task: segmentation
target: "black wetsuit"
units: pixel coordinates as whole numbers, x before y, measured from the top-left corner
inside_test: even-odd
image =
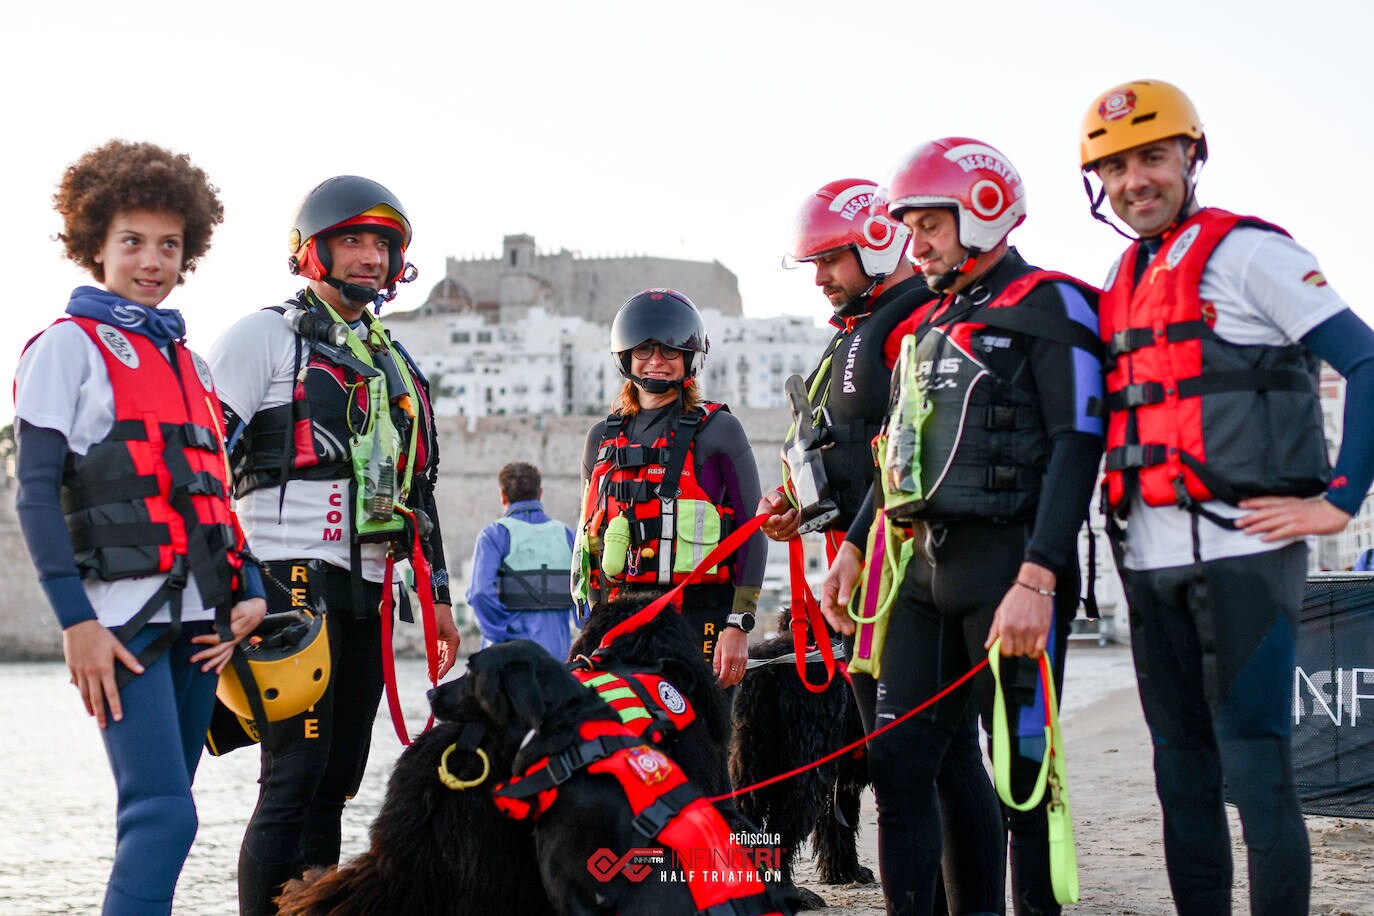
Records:
[[[890,613],[876,702],[879,727],[928,699],[979,662],[995,610],[1014,581],[1021,563],[1029,560],[1055,572],[1057,598],[1050,650],[1057,686],[1061,686],[1068,631],[1078,598],[1077,532],[1086,514],[1102,449],[1101,421],[1086,408],[1101,397],[1100,366],[1083,351],[1040,337],[992,329],[973,335],[973,345],[992,374],[1035,398],[1048,450],[1035,502],[1024,517],[1008,519],[946,518],[928,524],[922,547],[913,556]],[[890,913],[923,914],[931,912],[943,846],[945,886],[951,913],[1003,912],[1004,904],[1003,818],[1011,833],[1013,887],[1018,913],[1059,913],[1050,880],[1044,804],[1028,812],[1001,810],[981,762],[974,713],[977,709],[990,733],[994,685],[986,672],[936,705],[869,743],[870,762],[878,801],[882,875]],[[1013,249],[984,278],[936,312],[933,326],[949,328],[949,318],[989,300],[1031,269]],[[1058,283],[1039,285],[1014,308],[1042,310],[1097,328],[1092,305],[1076,287]],[[1012,728],[1012,786],[1018,798],[1026,796],[1043,753],[1043,729],[1030,728],[1023,739]],[[1002,668],[1013,722],[1034,696],[1035,662],[1006,658]],[[861,512],[846,539],[863,549],[872,512]],[[932,326],[923,321],[917,336]]]

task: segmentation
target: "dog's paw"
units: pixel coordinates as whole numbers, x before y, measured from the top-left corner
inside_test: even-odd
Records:
[[[852,867],[843,869],[828,869],[823,866],[818,867],[818,877],[821,883],[832,885],[867,885],[874,884],[877,880],[872,870],[865,866],[855,863]]]
[[[797,885],[795,889],[796,893],[795,902],[797,911],[821,910],[827,907],[826,901],[818,894],[807,888]]]

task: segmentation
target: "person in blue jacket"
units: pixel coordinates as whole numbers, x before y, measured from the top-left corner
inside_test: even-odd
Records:
[[[542,505],[541,475],[538,469],[525,461],[506,464],[498,474],[503,516],[481,531],[474,550],[470,583],[466,599],[476,615],[485,647],[517,639],[532,639],[560,660],[567,657],[571,640],[570,622],[572,611],[568,573],[572,560],[573,533],[562,523],[547,516]]]

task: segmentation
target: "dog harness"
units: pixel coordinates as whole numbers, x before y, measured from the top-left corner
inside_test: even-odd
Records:
[[[558,754],[538,760],[524,772],[492,790],[495,804],[504,815],[516,819],[537,819],[557,801],[557,787],[579,770],[615,777],[629,803],[636,832],[673,850],[680,861],[691,862],[705,850],[711,851],[711,867],[686,869],[688,887],[698,912],[716,916],[777,911],[758,875],[749,851],[733,842],[728,824],[675,763],[620,722],[593,720],[578,725],[579,742]]]
[[[682,693],[667,678],[652,672],[628,672],[623,674],[608,670],[578,666],[570,671],[583,685],[596,692],[599,698],[616,712],[624,726],[637,736],[658,745],[672,732],[680,732],[696,719],[694,711]]]

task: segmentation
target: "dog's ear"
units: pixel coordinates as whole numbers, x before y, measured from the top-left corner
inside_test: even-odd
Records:
[[[530,661],[518,658],[503,666],[501,673],[505,695],[515,716],[531,728],[537,728],[543,718],[545,711],[544,697],[536,671]]]

